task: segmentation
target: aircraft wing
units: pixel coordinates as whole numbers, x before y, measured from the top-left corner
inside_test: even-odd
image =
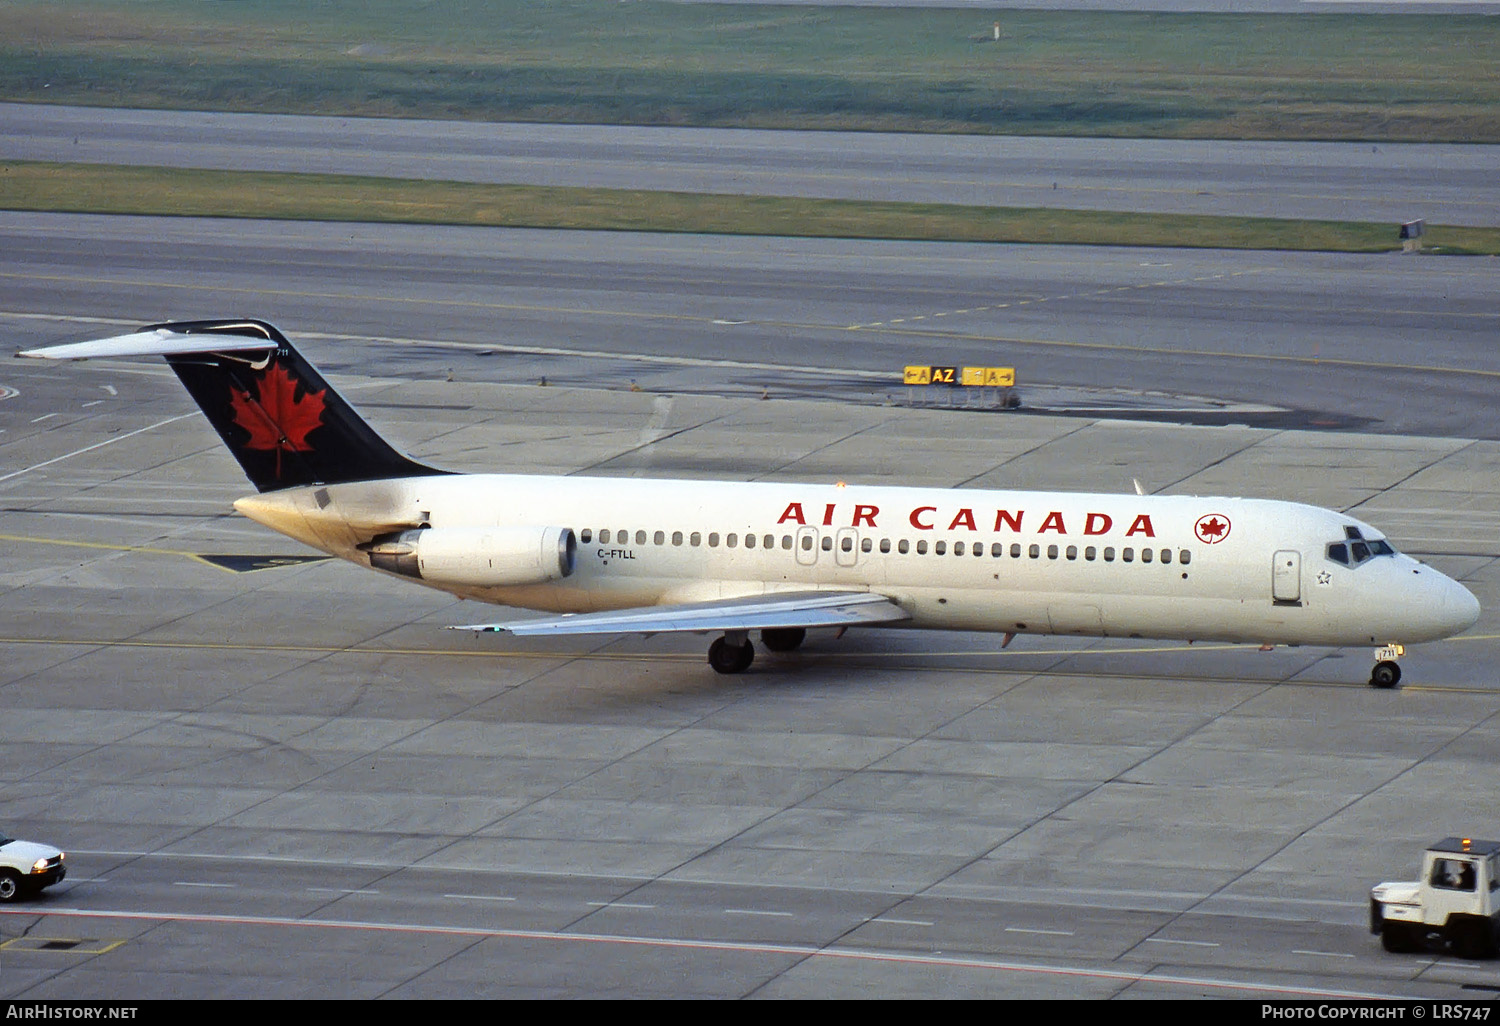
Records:
[[[816,592],[778,593],[709,602],[643,607],[593,613],[567,614],[551,619],[534,619],[454,626],[449,629],[496,632],[505,631],[520,636],[545,635],[726,631],[772,628],[805,628],[884,624],[910,619],[910,614],[884,596],[867,592]]]

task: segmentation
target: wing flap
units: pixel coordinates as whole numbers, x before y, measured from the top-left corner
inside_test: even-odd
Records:
[[[697,632],[801,627],[806,628],[885,624],[910,619],[910,614],[885,596],[866,592],[818,592],[776,594],[711,602],[644,607],[594,613],[568,614],[549,619],[534,619],[453,626],[449,629],[485,632],[507,632],[520,636],[631,633]]]

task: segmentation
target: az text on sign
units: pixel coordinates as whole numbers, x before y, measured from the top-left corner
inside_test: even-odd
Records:
[[[941,384],[986,387],[1012,387],[1015,383],[1015,368],[1003,367],[967,367],[906,365],[904,369],[903,382],[907,385]]]

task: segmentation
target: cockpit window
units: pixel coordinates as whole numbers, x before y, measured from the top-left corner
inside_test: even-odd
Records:
[[[1373,558],[1396,555],[1396,550],[1384,539],[1365,540],[1359,527],[1344,526],[1345,541],[1329,543],[1326,549],[1326,555],[1329,560],[1344,566],[1356,567]]]

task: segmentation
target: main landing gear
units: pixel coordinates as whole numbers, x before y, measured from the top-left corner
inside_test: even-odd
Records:
[[[798,627],[791,628],[768,628],[761,631],[761,642],[770,652],[787,652],[795,650],[802,644],[806,636],[806,629]]]
[[[754,658],[754,647],[746,631],[732,631],[711,643],[708,652],[708,663],[719,674],[736,674],[748,669]],[[773,652],[785,652],[796,650],[806,638],[806,629],[798,627],[788,628],[766,628],[761,631],[761,640],[767,649]]]
[[[746,633],[742,631],[733,631],[726,634],[710,644],[707,658],[711,667],[720,674],[735,674],[745,671],[754,660],[754,648]]]
[[[1389,689],[1395,687],[1401,679],[1401,671],[1397,661],[1404,653],[1404,645],[1393,644],[1376,649],[1375,654],[1376,663],[1371,673],[1370,686],[1381,689]]]

